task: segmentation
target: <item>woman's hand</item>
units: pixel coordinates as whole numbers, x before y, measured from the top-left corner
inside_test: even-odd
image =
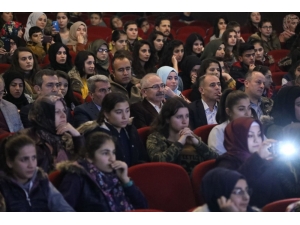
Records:
[[[227,73],[222,73],[222,76],[225,80],[226,81],[230,80],[232,77]]]
[[[65,132],[69,132],[73,137],[78,136],[80,136],[80,134],[70,123],[67,123],[63,124],[59,124],[56,129],[57,130],[57,134],[59,135],[63,135]]]
[[[168,97],[173,97],[177,95],[172,91],[172,89],[170,87],[166,86],[165,87],[165,95],[170,96]]]
[[[57,31],[55,27],[52,25],[52,29],[51,32],[52,36],[54,36],[60,32],[58,31]]]
[[[239,39],[238,39],[241,43],[245,43],[245,42],[242,36],[241,35]]]
[[[186,128],[182,129],[179,133],[180,137],[178,141],[179,142],[183,145],[187,144],[186,143],[194,145],[197,145],[199,142],[197,138],[196,139],[193,133],[190,129],[191,128]]]
[[[7,54],[6,49],[2,48],[0,48],[0,55],[4,55]]]
[[[191,81],[191,82],[193,85],[196,81],[197,77],[197,73],[192,73],[191,77],[190,75]]]
[[[123,184],[129,183],[130,179],[128,176],[128,167],[126,163],[122,161],[116,160],[118,161],[113,162],[111,165],[111,166],[116,172],[116,174]]]
[[[267,139],[261,144],[260,148],[257,153],[258,153],[259,156],[263,159],[269,160],[272,159],[273,153],[270,152],[269,149],[272,145],[274,143],[276,143],[276,140],[272,139]]]
[[[222,196],[218,199],[217,200],[218,204],[221,210],[221,211],[226,212],[239,212],[238,208],[235,205],[229,198],[228,200],[223,196]]]
[[[18,32],[18,35],[16,35],[20,38],[22,38],[23,32],[21,28]]]
[[[84,39],[83,35],[78,35],[77,38],[77,42],[79,43],[84,44]]]
[[[174,68],[176,64],[177,67],[178,63],[178,62],[175,55],[172,56],[172,63]]]

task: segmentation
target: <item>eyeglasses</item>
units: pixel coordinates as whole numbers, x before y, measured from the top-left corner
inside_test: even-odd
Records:
[[[0,92],[0,96],[6,96],[7,93],[5,89],[1,91]]]
[[[151,88],[155,90],[160,90],[160,88],[165,88],[166,85],[163,83],[159,84],[156,84],[150,87],[145,88],[143,89],[147,89]]]
[[[252,189],[248,189],[244,190],[240,188],[235,188],[232,192],[232,194],[240,196],[245,196],[246,192],[249,196],[252,194]]]
[[[272,26],[264,26],[261,28],[266,29],[272,29]]]
[[[103,53],[103,52],[108,53],[108,49],[99,48],[98,52]]]

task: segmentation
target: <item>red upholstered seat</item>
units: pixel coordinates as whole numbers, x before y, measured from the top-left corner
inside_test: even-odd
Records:
[[[207,125],[201,126],[197,128],[193,131],[197,136],[201,137],[202,141],[207,144],[209,134],[213,127],[217,125],[218,124],[209,124],[211,125]]]
[[[146,149],[146,143],[148,136],[150,133],[150,126],[146,126],[148,127],[144,127],[137,129],[139,136],[141,140],[145,147]]]
[[[112,29],[108,27],[93,26],[89,26],[87,30],[87,34],[88,38],[89,41],[93,41],[98,39],[102,39],[104,40],[108,37],[106,36],[111,36],[112,32]]]
[[[190,96],[192,91],[192,89],[189,89],[185,90],[181,92],[182,94],[183,95],[188,99],[190,100]]]
[[[49,179],[50,181],[53,185],[54,186],[57,188],[59,188],[59,186],[63,178],[63,176],[61,172],[57,170],[58,171],[55,171],[49,174]]]
[[[274,72],[272,73],[272,77],[273,83],[277,86],[281,86],[282,84],[282,79],[285,74],[287,74],[287,72]]]
[[[291,198],[289,199],[285,199],[276,201],[268,204],[263,207],[262,210],[264,212],[285,212],[288,205],[298,201],[300,201],[300,198]]]
[[[4,73],[4,72],[10,68],[11,64],[0,64],[0,74]]]
[[[154,209],[170,212],[183,212],[188,210],[196,206],[195,198],[193,192],[191,183],[188,175],[184,168],[176,164],[169,163],[163,162],[153,162],[149,163],[146,163],[133,166],[128,169],[128,174],[131,178],[144,194],[148,202],[149,208]]]
[[[206,35],[206,33],[205,29],[202,28],[198,26],[183,26],[185,27],[180,27],[177,31],[176,33],[179,34],[183,33],[191,35],[189,34],[193,33],[197,33],[201,35],[203,37],[207,36]]]
[[[274,56],[273,57],[275,61],[275,63],[278,63],[278,61],[281,61],[279,60],[285,57],[289,54],[290,50],[286,49],[280,49],[276,50],[273,50],[268,52],[268,55]]]

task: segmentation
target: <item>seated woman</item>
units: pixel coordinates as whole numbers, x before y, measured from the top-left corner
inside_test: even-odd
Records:
[[[5,84],[5,89],[8,93],[2,98],[14,104],[17,108],[19,110],[24,106],[29,104],[29,103],[33,102],[29,95],[25,94],[25,84],[24,77],[21,73],[17,72],[8,72],[4,73],[3,77]]]
[[[224,146],[227,152],[222,155],[216,160],[216,165],[219,167],[224,167],[228,169],[237,170],[250,158],[250,156],[256,152],[264,152],[274,140],[270,139],[264,140],[264,136],[262,126],[259,120],[249,117],[241,117],[234,120],[227,125],[225,129],[224,136]]]
[[[110,61],[111,61],[116,51],[121,50],[127,50],[127,44],[128,40],[127,35],[123,30],[114,30],[112,34],[111,41],[109,44],[109,55]]]
[[[148,40],[154,47],[156,51],[157,61],[158,62],[161,57],[163,53],[165,44],[164,45],[163,39],[164,41],[164,36],[162,32],[154,30],[150,35],[149,34]]]
[[[64,100],[69,111],[73,111],[75,107],[79,105],[80,104],[74,96],[72,87],[71,86],[71,80],[69,76],[66,72],[60,70],[56,70],[56,74],[58,78],[59,83],[59,87],[60,91],[64,98]]]
[[[140,41],[136,41],[134,47],[132,55],[133,59],[132,64],[132,72],[135,76],[136,78],[141,79],[147,74],[150,73],[155,73],[157,69],[155,68],[156,62],[155,51],[151,44],[148,41],[144,40],[138,40]]]
[[[201,193],[205,200],[206,204],[195,209],[193,212],[251,212],[258,210],[249,206],[251,190],[248,186],[246,179],[243,175],[236,171],[230,170],[223,168],[214,168],[205,174],[202,180],[201,187]]]
[[[202,54],[201,55],[200,60],[202,61],[208,58],[215,58],[218,60],[223,60],[225,55],[225,46],[222,39],[217,39],[210,41],[206,46]]]
[[[228,89],[223,92],[221,97],[220,102],[218,106],[218,111],[216,117],[216,119],[219,125],[215,126],[211,131],[208,138],[208,146],[215,151],[220,155],[225,154],[226,150],[224,146],[224,132],[227,125],[232,121],[237,118],[242,117],[251,117],[251,109],[250,100],[248,96],[243,91],[237,90]]]
[[[109,49],[108,48],[108,44],[102,39],[98,39],[89,44],[88,49],[88,51],[92,52],[96,57],[95,68],[95,73],[97,74],[104,75],[108,76],[110,74],[109,67],[110,65],[108,53]]]
[[[26,42],[30,41],[30,38],[29,31],[31,27],[35,26],[39,27],[42,31],[43,33],[46,26],[47,21],[47,17],[45,13],[41,12],[34,12],[30,14],[28,18],[27,23],[25,28],[24,39]]]
[[[137,23],[134,21],[129,21],[124,24],[124,30],[126,33],[128,41],[127,43],[128,49],[132,53],[136,42],[142,39],[143,38],[138,37],[138,30]]]
[[[268,138],[272,138],[278,140],[283,134],[283,127],[284,127],[292,123],[296,123],[300,122],[300,86],[288,86],[284,87],[277,93],[272,110],[269,116],[264,117],[262,121],[264,129],[264,132]]]
[[[112,30],[123,30],[123,23],[120,17],[116,15],[114,17],[113,15],[110,19],[110,26]]]
[[[175,68],[177,72],[180,72],[181,71],[181,67],[180,62],[183,60],[184,56],[184,45],[182,41],[178,40],[172,40],[166,45],[162,56],[161,57],[158,66],[158,68],[164,66],[169,66]]]
[[[283,19],[283,30],[284,30],[279,36],[280,43],[286,47],[287,49],[291,49],[293,43],[295,39],[295,29],[298,24],[299,24],[300,20],[298,16],[294,14],[287,14]]]
[[[182,70],[179,74],[183,82],[183,90],[191,89],[193,84],[195,83],[197,77],[198,71],[200,68],[201,61],[197,56],[193,55],[186,56],[182,63]]]
[[[142,17],[141,17],[136,20],[138,27],[139,28],[143,31],[144,35],[144,36],[148,37],[149,36],[152,29],[150,29],[150,25],[147,19],[148,18]]]
[[[69,52],[69,50],[67,46],[59,42],[58,42],[51,45],[48,51],[48,55],[50,63],[46,68],[54,70],[59,70],[63,71],[67,73],[71,70],[73,66],[72,61],[72,57]]]
[[[286,84],[290,81],[296,80],[297,78],[300,74],[300,60],[296,62],[292,65],[287,74],[284,75],[282,79],[282,86]]]
[[[87,39],[87,27],[85,23],[81,21],[79,21],[75,23],[70,27],[69,36],[69,40],[66,45],[69,49],[71,51],[78,52],[83,51],[86,49]]]
[[[253,33],[259,32],[258,24],[259,24],[261,20],[261,16],[260,12],[252,12],[248,14],[248,17],[245,25],[241,28],[242,33],[255,34]]]
[[[204,42],[203,38],[200,34],[196,33],[193,33],[189,35],[186,40],[184,50],[185,48],[185,56],[193,55],[198,57],[199,58],[200,58],[202,53],[204,49]]]
[[[132,124],[131,126],[132,119],[129,118],[130,114],[129,102],[128,98],[124,95],[119,93],[109,93],[103,98],[101,110],[97,121],[89,122],[82,125],[78,128],[79,132],[84,134],[86,136],[93,132],[100,131],[108,134],[113,137],[116,141],[116,159],[119,160],[124,161],[129,167],[143,161],[148,161],[147,155],[143,145],[140,139],[136,128]]]
[[[68,43],[69,39],[69,29],[68,25],[70,21],[70,13],[68,12],[57,12],[56,15],[56,21],[58,22],[59,26],[59,31],[55,30],[56,31],[52,32],[53,40],[55,43],[61,43],[65,45]]]
[[[258,207],[262,207],[269,203],[279,200],[290,198],[300,198],[300,184],[299,180],[300,176],[300,169],[299,165],[300,155],[300,148],[299,150],[300,142],[300,123],[294,123],[288,125],[283,129],[282,136],[278,138],[279,143],[266,145],[266,147],[262,148],[251,156],[239,169],[239,170],[246,178],[249,184],[253,189],[253,194],[251,198],[250,203]]]
[[[213,39],[221,38],[223,34],[226,29],[227,23],[228,25],[228,20],[226,16],[222,15],[218,17],[217,17],[214,23],[214,27],[213,34],[210,38],[210,41],[215,40]]]
[[[37,152],[35,143],[32,139],[25,135],[20,135],[16,134],[4,140],[1,147],[0,160],[1,158],[0,168],[2,175],[0,179],[0,192],[3,195],[6,206],[6,212],[12,212],[74,212],[73,208],[67,203],[61,194],[51,183],[43,170],[37,167]]]
[[[239,45],[237,41],[237,34],[235,30],[233,29],[226,29],[222,36],[222,40],[225,46],[225,55],[223,59],[224,63],[225,63],[227,68],[230,68],[234,62],[236,62],[238,58],[238,51]]]
[[[10,72],[14,71],[15,72],[19,72],[24,75],[25,85],[25,93],[29,95],[29,96],[33,98],[35,97],[35,93],[33,87],[33,78],[40,68],[38,62],[36,58],[31,50],[25,47],[20,47],[15,50],[15,51],[12,57],[12,61],[11,66],[8,70]]]
[[[147,139],[147,150],[151,161],[166,162],[176,163],[182,165],[190,173],[196,164],[206,160],[217,158],[218,154],[209,148],[205,143],[201,141],[201,138],[195,135],[189,128],[189,113],[188,104],[182,99],[178,97],[174,97],[168,99],[164,104],[158,116],[154,121],[151,127],[152,132]]]
[[[59,164],[57,168],[62,172],[64,176],[59,188],[59,190],[70,205],[78,212],[118,212],[129,211],[135,209],[140,209],[147,208],[147,201],[142,193],[128,176],[128,167],[125,162],[120,161],[116,159],[116,146],[113,137],[101,132],[94,132],[87,137],[83,158],[75,162],[66,162]]]
[[[37,151],[37,163],[47,174],[53,170],[56,163],[67,160],[75,155],[83,145],[84,139],[76,129],[71,124],[67,123],[67,118],[66,114],[67,110],[64,100],[59,96],[49,95],[51,96],[42,96],[37,99],[29,112],[28,117],[32,125],[32,127],[21,131],[20,133],[25,134],[32,138],[34,140]]]
[[[281,49],[281,45],[278,37],[275,31],[273,31],[272,22],[268,19],[264,19],[260,21],[258,25],[259,32],[256,33],[250,36],[250,38],[261,40],[263,44],[264,52],[267,53],[272,50]]]
[[[77,55],[75,59],[75,66],[69,71],[68,75],[70,76],[72,89],[81,95],[84,100],[88,95],[87,79],[91,76],[95,74],[95,56],[90,52],[86,51],[82,51],[77,54]]]
[[[177,96],[183,99],[188,103],[190,103],[190,101],[185,97],[182,94],[178,89],[178,83],[179,77],[177,71],[173,68],[168,66],[164,66],[160,68],[157,71],[158,76],[161,78],[162,82],[166,85],[165,88],[165,97],[166,99],[171,98]]]

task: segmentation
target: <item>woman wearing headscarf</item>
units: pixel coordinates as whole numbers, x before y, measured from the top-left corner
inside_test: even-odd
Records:
[[[30,41],[29,33],[29,29],[34,26],[37,26],[40,27],[43,31],[45,27],[47,22],[47,17],[45,13],[41,12],[34,12],[29,15],[25,29],[24,38],[25,42]]]
[[[168,98],[177,96],[182,98],[188,103],[190,103],[190,101],[183,96],[182,93],[178,90],[179,78],[177,71],[173,68],[168,66],[164,66],[160,68],[157,71],[158,76],[160,77],[165,85],[165,97]]]
[[[51,64],[46,67],[55,70],[59,70],[63,71],[67,73],[71,70],[73,66],[72,63],[72,58],[69,52],[69,50],[67,46],[59,42],[58,42],[51,45],[48,51],[48,54],[50,63]]]
[[[85,23],[81,21],[79,21],[75,23],[70,27],[69,36],[69,40],[66,44],[70,51],[78,52],[80,51],[84,51],[86,47],[85,45],[87,44],[87,27]]]
[[[8,93],[2,98],[14,104],[18,109],[19,110],[24,106],[32,102],[32,100],[29,96],[24,93],[25,91],[25,86],[24,75],[18,72],[10,71],[12,72],[6,72],[3,76],[5,84],[5,89]]]
[[[213,58],[217,57],[221,59],[223,59],[225,55],[225,46],[222,40],[223,39],[217,39],[210,41],[205,47],[205,48],[201,55],[200,60],[203,61],[205,59],[209,58]],[[224,54],[218,54],[217,50],[218,51],[219,51]]]
[[[223,168],[215,168],[207,173],[204,177],[201,184],[201,193],[205,200],[206,204],[195,209],[194,212],[252,212],[256,210],[249,206],[250,196],[251,191],[248,186],[247,182],[244,176],[238,172],[231,170]]]
[[[96,56],[95,69],[96,74],[106,75],[107,76],[110,74],[109,69],[109,58],[108,54],[109,48],[107,43],[102,39],[99,39],[94,41],[88,46],[88,50]]]
[[[201,61],[198,56],[193,55],[189,55],[183,60],[182,65],[182,71],[178,73],[181,78],[183,83],[183,90],[190,89],[191,89],[193,84],[195,83],[197,76],[197,72],[200,68]]]

